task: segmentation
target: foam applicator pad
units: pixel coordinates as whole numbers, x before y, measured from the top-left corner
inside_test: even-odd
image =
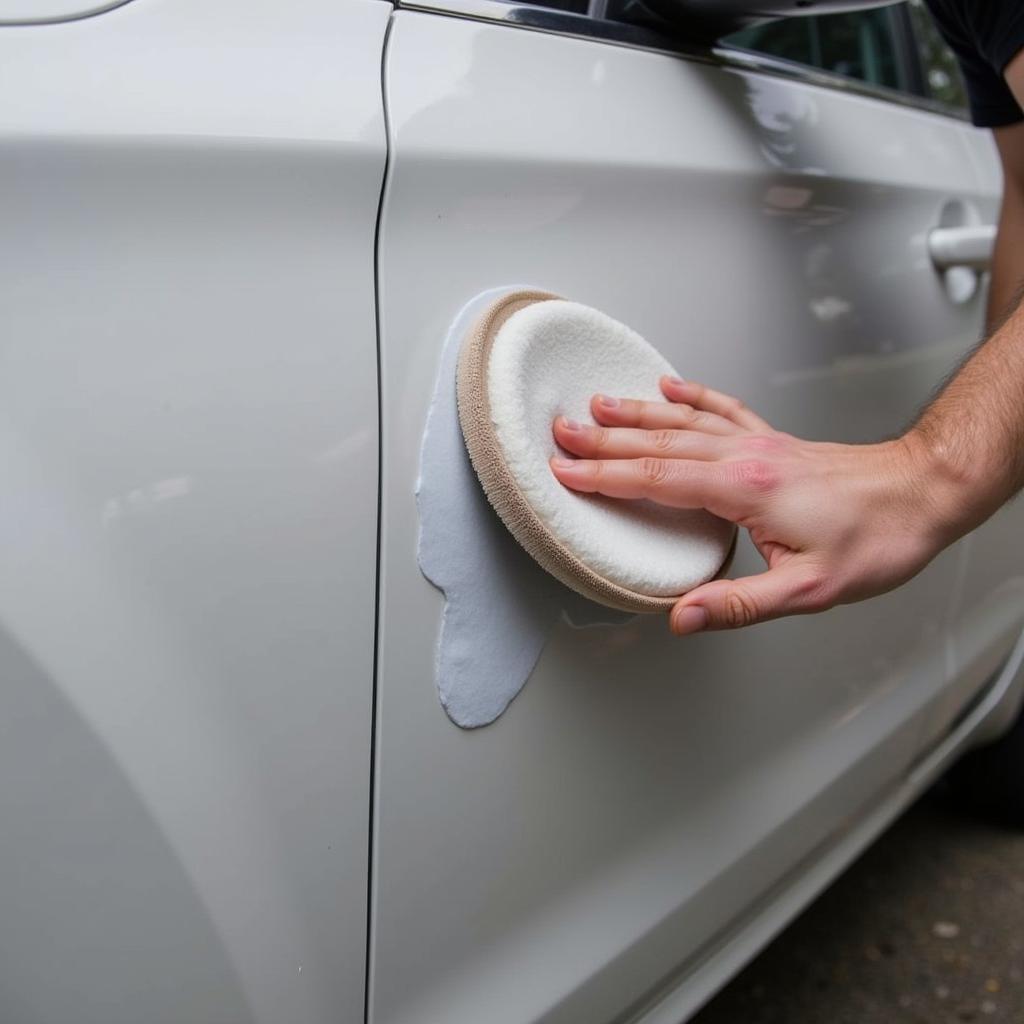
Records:
[[[598,310],[545,293],[520,291],[504,295],[485,310],[461,346],[457,376],[458,414],[470,459],[489,500],[513,536],[541,566],[565,584],[594,601],[628,611],[667,611],[678,597],[721,572],[731,556],[736,536],[735,526],[702,510],[675,509],[642,500],[631,501],[572,492],[553,476],[548,459],[560,453],[551,429],[558,414],[591,424],[590,401],[595,392],[665,402],[658,386],[659,377],[676,373],[666,360],[637,333]]]

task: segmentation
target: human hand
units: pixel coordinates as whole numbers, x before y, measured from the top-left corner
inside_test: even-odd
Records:
[[[912,434],[875,444],[855,445],[807,441],[776,430],[736,399],[695,383],[666,377],[660,383],[668,404],[595,395],[590,408],[599,426],[578,425],[559,416],[553,431],[559,445],[579,458],[551,460],[552,472],[568,488],[620,498],[646,498],[668,506],[703,509],[746,528],[768,567],[765,572],[744,578],[711,580],[681,597],[670,614],[670,628],[679,634],[749,625],[788,615],[816,612],[886,592],[909,580],[957,536],[952,497],[931,473],[927,448]]]

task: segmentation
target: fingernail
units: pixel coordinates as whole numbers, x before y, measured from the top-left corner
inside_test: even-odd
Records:
[[[672,625],[674,632],[680,635],[684,635],[698,632],[706,627],[708,619],[707,611],[704,607],[697,605],[691,605],[683,608],[673,616]]]
[[[597,398],[599,404],[606,408],[617,408],[620,404],[619,399],[605,395],[598,395]]]
[[[559,469],[571,469],[576,465],[575,460],[559,457],[555,457],[550,460],[552,467]]]
[[[678,386],[682,386],[686,384],[685,380],[679,377],[673,376],[669,376],[667,379],[668,383]]]
[[[579,431],[581,428],[581,424],[574,420],[562,416],[562,424],[563,428],[569,431]]]

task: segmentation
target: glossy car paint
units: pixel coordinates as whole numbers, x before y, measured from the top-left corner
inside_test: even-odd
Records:
[[[100,2],[85,0],[0,0],[0,25],[18,25],[52,23],[77,19],[96,15],[110,10],[132,0],[107,0]]]
[[[603,309],[651,339],[684,374],[741,395],[779,427],[804,436],[856,441],[896,432],[977,334],[984,295],[957,304],[927,257],[927,232],[950,215],[994,220],[999,185],[990,141],[955,119],[818,86],[590,41],[402,10],[394,18],[386,64],[391,149],[379,251],[384,457],[371,1009],[373,1022],[612,1021],[681,984],[722,935],[752,934],[785,915],[755,916],[769,895],[853,822],[882,821],[886,797],[940,737],[1009,651],[1024,620],[1019,545],[1005,545],[1020,515],[1012,510],[893,595],[814,617],[674,642],[656,618],[585,632],[560,627],[523,692],[495,725],[469,734],[452,726],[438,705],[431,675],[441,598],[416,570],[413,486],[430,384],[449,321],[468,298],[500,281],[526,281]],[[746,543],[734,569],[754,572],[761,560]],[[857,848],[852,840],[833,856],[832,872]]]
[[[139,0],[99,16],[66,24],[0,29],[0,467],[0,923],[0,1018],[13,1024],[318,1023],[361,1020],[364,988],[377,484],[377,413],[373,275],[374,228],[385,158],[380,61],[389,6],[369,0]]]
[[[894,596],[820,617],[674,643],[655,619],[583,634],[562,627],[521,697],[494,727],[465,734],[443,717],[431,677],[440,598],[416,571],[413,489],[422,426],[444,328],[465,299],[498,281],[529,280],[599,306],[640,329],[687,373],[741,393],[784,429],[849,440],[894,431],[978,329],[982,295],[957,306],[927,262],[927,230],[943,221],[992,221],[1000,182],[988,140],[957,122],[860,96],[596,42],[400,12],[387,62],[393,156],[380,237],[384,475],[371,1020],[376,1021],[678,1021],[746,960],[971,738],[1004,724],[1020,700],[1020,650],[974,711],[964,709],[1004,660],[1022,621],[1019,515],[1011,507]],[[386,156],[380,70],[390,6],[376,0],[135,0],[76,23],[0,28],[0,456],[6,497],[0,509],[0,1019],[52,1022],[318,1022],[363,1020],[378,443],[373,291],[374,226]],[[0,16],[72,17],[112,5],[0,2]],[[758,564],[748,545],[736,570]]]

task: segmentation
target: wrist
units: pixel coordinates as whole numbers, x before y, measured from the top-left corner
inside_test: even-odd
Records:
[[[978,485],[979,468],[963,458],[963,453],[940,437],[936,437],[919,425],[915,425],[896,441],[904,474],[916,509],[920,509],[923,515],[925,528],[930,531],[941,549],[977,527],[992,511],[979,506],[978,497],[983,491]]]

